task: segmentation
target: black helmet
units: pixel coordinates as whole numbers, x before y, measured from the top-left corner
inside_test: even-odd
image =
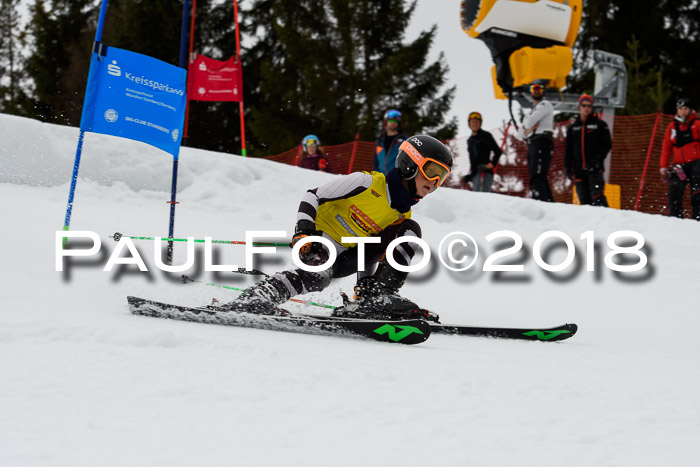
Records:
[[[691,107],[690,100],[689,98],[685,97],[681,97],[677,99],[676,104],[676,109],[678,109],[685,106],[686,107]]]
[[[438,140],[428,135],[415,135],[405,140],[400,147],[396,162],[396,168],[399,174],[403,179],[410,180],[415,178],[419,169],[428,180],[433,180],[437,179],[439,187],[449,174],[453,163],[453,158],[449,149],[442,143]]]

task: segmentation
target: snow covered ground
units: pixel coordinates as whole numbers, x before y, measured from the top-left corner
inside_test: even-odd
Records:
[[[182,284],[155,268],[152,242],[136,242],[150,270],[142,274],[134,265],[101,272],[115,243],[107,237],[115,232],[139,236],[167,235],[172,158],[137,142],[87,134],[71,229],[96,231],[102,238],[101,254],[94,258],[68,260],[65,273],[55,272],[55,235],[62,227],[78,130],[0,114],[0,198],[3,202],[0,283],[0,466],[382,465],[577,466],[695,466],[700,435],[700,346],[696,336],[700,323],[697,301],[700,223],[623,211],[545,203],[443,188],[422,201],[413,212],[434,252],[431,267],[412,276],[403,294],[440,313],[443,323],[545,327],[575,321],[580,327],[576,337],[558,344],[434,335],[421,346],[399,346],[366,341],[204,325],[130,316],[125,302],[127,294],[191,305],[232,298],[238,292],[199,284]],[[292,230],[302,192],[335,176],[263,161],[183,148],[181,159],[175,236],[238,240],[249,230]],[[631,229],[644,235],[649,262],[641,273],[615,274],[603,265],[608,234]],[[567,233],[577,246],[575,263],[565,271],[545,275],[532,259],[535,239],[550,229]],[[460,273],[448,271],[435,257],[440,239],[457,230],[474,235],[482,251],[474,269]],[[524,238],[524,249],[506,260],[525,265],[522,273],[481,272],[485,258],[497,248],[484,237],[498,230],[512,230]],[[202,255],[190,276],[240,288],[250,280],[225,273],[204,273]],[[339,291],[351,291],[353,278],[346,278],[310,298],[337,305]],[[595,273],[586,271],[586,248],[581,233],[594,231],[598,255]],[[216,247],[219,263],[245,263],[243,246]],[[291,266],[288,248],[257,265],[268,272]],[[557,247],[548,259],[553,265],[563,260],[566,250]],[[176,244],[175,265],[185,261],[185,245]]]

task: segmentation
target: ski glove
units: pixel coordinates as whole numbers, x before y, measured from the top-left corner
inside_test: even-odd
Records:
[[[320,242],[309,242],[300,247],[299,253],[299,257],[304,264],[315,266],[325,263],[328,259],[329,255],[325,247]],[[294,247],[297,243],[306,237],[313,236],[322,236],[322,232],[316,230],[313,222],[306,220],[300,220],[297,224],[293,238],[290,247]]]

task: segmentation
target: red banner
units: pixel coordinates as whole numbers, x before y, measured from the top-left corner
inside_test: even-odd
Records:
[[[198,54],[194,61],[190,63],[188,71],[187,96],[189,100],[204,101],[214,101],[218,102],[227,101],[241,102],[242,98],[242,69],[239,57],[235,56],[226,61],[214,60]]]

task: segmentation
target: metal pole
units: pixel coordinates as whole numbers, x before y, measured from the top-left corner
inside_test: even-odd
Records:
[[[188,74],[189,72],[189,65],[191,62],[193,56],[193,52],[195,29],[196,10],[196,6],[197,0],[193,0],[192,7],[192,13],[190,29],[189,53],[188,56]],[[186,101],[185,120],[184,127],[183,138],[188,138],[189,136],[188,132],[189,122],[189,89],[188,92],[188,97]]]
[[[352,173],[353,168],[359,139],[359,133],[356,133],[355,139],[353,147],[349,166],[348,170],[348,174]]]
[[[649,145],[647,155],[639,188],[635,204],[634,210],[638,211],[641,199],[642,192],[644,185],[646,175],[655,137],[660,119],[662,110],[659,107],[657,114],[655,123]]]
[[[64,221],[63,231],[68,231],[70,227],[71,216],[78,176],[84,138],[84,132],[82,129],[82,118],[81,120],[81,128],[77,145],[73,171],[67,204],[66,215]],[[103,0],[101,4],[95,39],[95,44],[100,43],[108,5],[108,0]],[[65,247],[67,239],[65,236],[63,239],[63,246]],[[86,99],[88,94],[86,91],[85,97]],[[96,47],[93,53],[98,50]],[[84,99],[83,108],[85,105],[85,101]]]
[[[174,237],[175,207],[178,202],[176,201],[177,187],[177,181],[179,157],[179,152],[173,159],[172,179],[171,188],[171,199],[168,203],[170,204],[169,227],[169,238]],[[181,31],[180,58],[179,67],[187,69],[187,40],[189,13],[189,0],[185,0],[183,7],[183,14]],[[173,242],[168,242],[166,258],[166,264],[172,264],[173,252]]]

